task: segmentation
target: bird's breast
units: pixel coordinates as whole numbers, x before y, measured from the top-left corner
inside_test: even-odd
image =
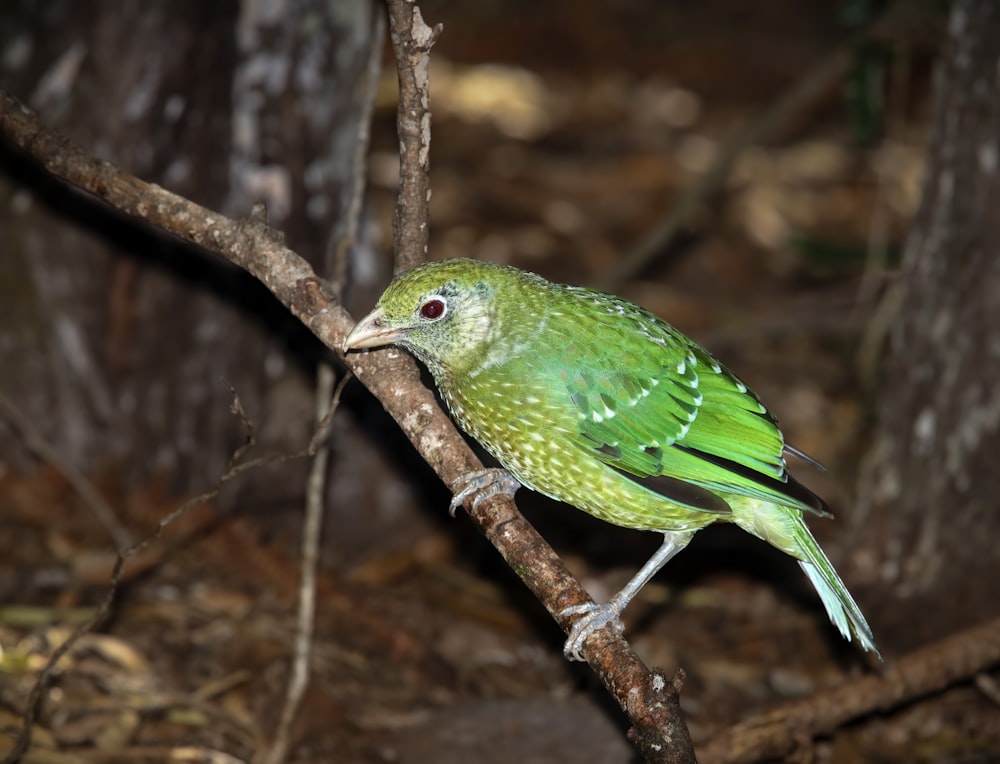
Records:
[[[479,443],[524,486],[589,513],[607,522],[637,529],[665,531],[701,527],[717,519],[712,514],[682,508],[649,491],[601,462],[578,444],[579,414],[568,402],[568,393],[554,394],[537,378],[522,375],[519,380],[481,375],[441,388],[442,395],[453,417],[462,429]]]

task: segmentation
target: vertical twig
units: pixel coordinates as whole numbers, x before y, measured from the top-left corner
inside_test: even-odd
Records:
[[[351,375],[346,373],[334,392],[335,373],[331,364],[325,362],[319,366],[317,375],[316,410],[317,429],[314,435],[311,448],[314,452],[306,487],[306,507],[301,547],[302,556],[296,631],[290,676],[278,726],[273,742],[260,759],[265,764],[280,764],[286,760],[291,737],[291,729],[308,685],[315,617],[316,585],[329,452],[326,442],[331,419],[338,406],[341,393]]]
[[[397,64],[399,87],[399,102],[397,112],[397,128],[400,145],[400,185],[393,223],[393,238],[397,273],[409,269],[426,260],[429,240],[430,164],[429,158],[431,127],[429,71],[429,51],[443,28],[441,23],[429,28],[424,21],[418,6],[411,0],[387,0],[390,26],[390,36]]]

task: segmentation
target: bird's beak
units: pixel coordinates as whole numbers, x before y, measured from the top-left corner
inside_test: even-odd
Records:
[[[405,330],[385,325],[382,311],[378,307],[360,320],[346,338],[343,348],[344,350],[372,348],[384,346],[401,341],[405,335]]]

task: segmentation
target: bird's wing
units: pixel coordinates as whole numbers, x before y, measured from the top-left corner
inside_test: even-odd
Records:
[[[616,314],[601,322],[601,331],[571,338],[563,351],[563,378],[578,416],[577,444],[603,462],[684,506],[715,512],[727,512],[726,504],[714,494],[739,494],[825,514],[825,504],[788,475],[783,458],[784,441],[774,419],[745,384],[700,347],[651,314],[626,303],[615,303]],[[679,486],[687,483],[687,495]]]

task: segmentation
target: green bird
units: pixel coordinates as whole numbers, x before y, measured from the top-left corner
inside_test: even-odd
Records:
[[[729,521],[795,558],[817,591],[830,618],[847,640],[853,635],[864,648],[879,654],[871,630],[861,611],[804,522],[804,512],[829,517],[828,505],[789,475],[784,456],[790,454],[813,461],[785,443],[776,420],[747,386],[708,352],[657,316],[622,298],[580,287],[555,284],[516,268],[466,259],[429,262],[398,276],[345,340],[344,350],[399,344],[428,367],[454,420],[504,467],[465,475],[456,482],[452,511],[472,494],[477,502],[524,486],[620,526],[662,533],[664,543],[627,585],[607,603],[569,607],[562,615],[577,615],[565,646],[566,657],[582,660],[582,646],[593,632],[608,625],[622,632],[620,614],[636,594],[701,529],[717,521]]]

